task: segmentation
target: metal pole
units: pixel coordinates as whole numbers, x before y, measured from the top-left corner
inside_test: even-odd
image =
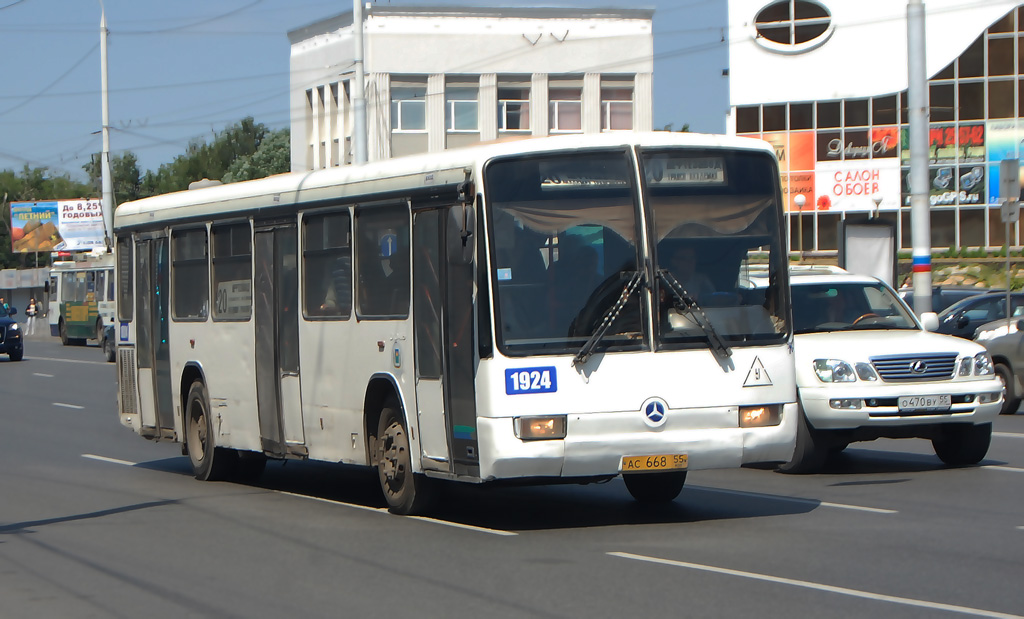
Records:
[[[101,157],[101,167],[102,193],[101,208],[104,226],[106,250],[110,251],[112,247],[112,224],[114,204],[110,164],[109,109],[108,94],[107,49],[107,30],[105,18],[105,11],[101,1],[101,22],[100,26],[101,40],[101,95],[102,117],[102,133],[103,149]]]
[[[918,315],[932,311],[931,296],[932,292],[929,184],[928,162],[929,106],[928,98],[925,45],[925,8],[922,0],[909,0],[907,12],[908,72],[908,96],[912,240],[913,308]]]
[[[354,124],[353,131],[353,140],[355,163],[362,164],[366,162],[368,157],[367,140],[367,119],[365,93],[365,80],[363,58],[363,0],[353,0],[353,22],[354,44],[355,83],[353,90]]]
[[[1006,236],[1006,312],[1006,317],[1008,321],[1011,317],[1011,282],[1010,259],[1010,244],[1011,224],[1008,219],[1005,224]]]

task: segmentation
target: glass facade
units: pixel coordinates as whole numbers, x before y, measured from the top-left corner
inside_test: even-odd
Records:
[[[875,211],[881,218],[896,222],[901,248],[910,249],[910,208],[907,91],[853,99],[777,103],[735,108],[736,134],[770,141],[779,156],[791,233],[790,251],[836,251],[836,225],[846,213]],[[999,161],[1022,157],[1019,137],[1024,113],[1024,7],[1018,7],[989,27],[955,60],[929,79],[930,149],[929,153],[932,244],[935,248],[1001,247],[1007,240],[999,214]],[[1019,224],[1013,224],[1010,243],[1020,245]]]

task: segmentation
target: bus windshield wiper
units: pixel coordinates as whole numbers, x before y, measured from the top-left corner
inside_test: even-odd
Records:
[[[731,357],[731,351],[719,335],[694,297],[688,293],[674,276],[666,269],[661,269],[657,272],[660,279],[672,293],[674,298],[673,307],[681,313],[688,313],[705,334],[709,342],[712,351],[717,357]]]
[[[584,344],[575,356],[572,363],[575,368],[583,364],[592,356],[594,348],[601,341],[632,295],[645,279],[645,271],[636,271],[625,285],[618,299],[604,315],[598,327]]]

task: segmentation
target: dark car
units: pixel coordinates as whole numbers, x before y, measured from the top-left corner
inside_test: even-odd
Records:
[[[23,357],[24,350],[22,332],[18,323],[14,320],[13,315],[17,313],[17,310],[13,308],[8,309],[0,304],[0,354],[7,354],[11,361],[20,361]]]
[[[100,343],[102,349],[106,360],[109,362],[115,361],[116,355],[116,337],[114,325],[108,325],[104,327],[102,339]]]
[[[1024,373],[1024,318],[1019,317],[1004,318],[979,326],[975,334],[974,340],[986,348],[993,360],[995,372],[1004,387],[1004,396],[1001,414],[1016,414],[1019,408],[1024,390],[1021,378]]]
[[[972,339],[977,328],[986,323],[1006,318],[1006,292],[994,292],[972,296],[955,303],[939,313],[939,326],[936,332]],[[1024,313],[1024,293],[1011,293],[1011,316],[1017,316]]]
[[[972,286],[933,286],[932,295],[932,306],[931,311],[938,313],[958,302],[980,294],[999,291],[995,289]],[[898,292],[901,298],[913,309],[913,287],[903,287]]]

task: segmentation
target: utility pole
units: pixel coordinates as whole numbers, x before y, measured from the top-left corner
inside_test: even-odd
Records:
[[[107,31],[104,8],[101,0],[101,21],[100,25],[101,43],[100,49],[101,63],[101,95],[102,117],[102,134],[103,148],[101,158],[102,197],[101,206],[104,228],[104,241],[108,252],[112,250],[112,227],[114,204],[110,164],[109,110],[108,95],[107,50]]]
[[[932,310],[931,238],[928,158],[929,142],[929,112],[925,44],[925,10],[922,0],[909,0],[907,12],[908,72],[908,92],[911,208],[913,305],[915,313],[919,316]]]
[[[354,44],[355,83],[353,90],[354,124],[353,129],[353,141],[355,164],[364,164],[367,160],[367,119],[365,93],[365,80],[363,60],[363,0],[353,0],[353,22]]]

